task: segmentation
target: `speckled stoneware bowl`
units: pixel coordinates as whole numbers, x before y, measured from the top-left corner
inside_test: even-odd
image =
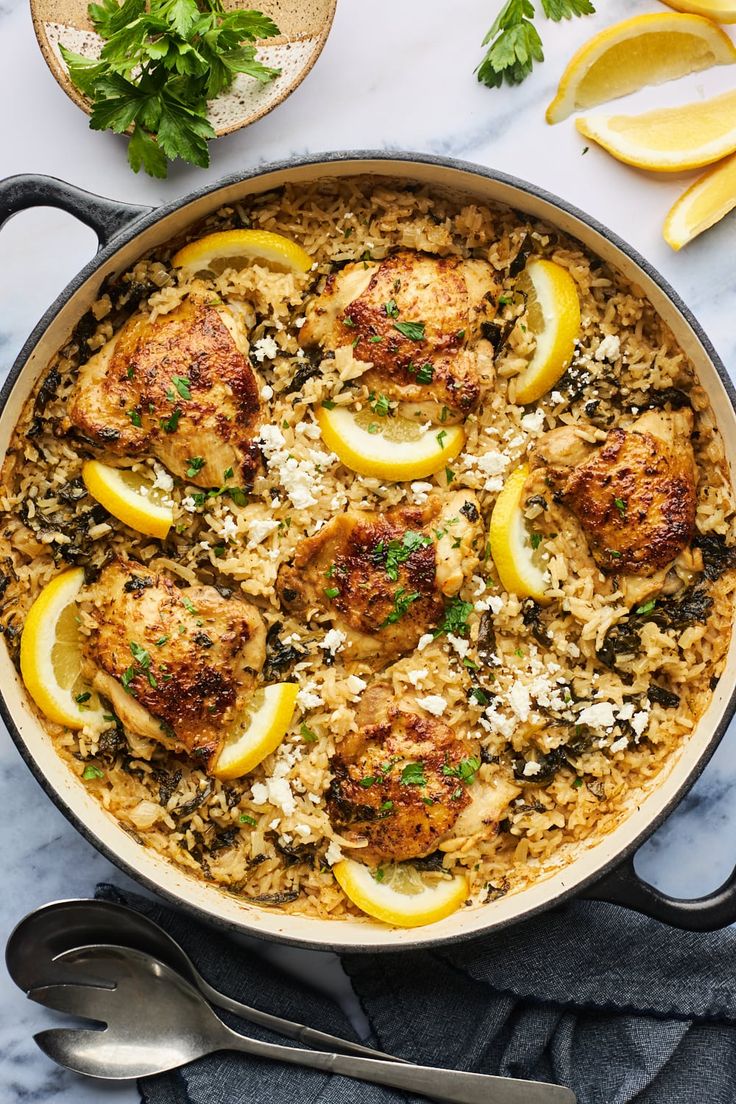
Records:
[[[265,41],[258,48],[258,57],[264,64],[281,69],[280,75],[265,86],[244,74],[237,75],[231,89],[210,103],[208,113],[210,121],[219,137],[249,125],[272,110],[295,90],[313,67],[323,48],[333,21],[337,0],[229,0],[224,0],[225,9],[257,8],[272,18],[282,32],[280,36]],[[35,32],[44,57],[53,75],[64,92],[89,115],[90,103],[71,82],[59,50],[59,44],[92,59],[98,56],[103,41],[94,31],[87,14],[87,0],[31,0],[31,11]]]

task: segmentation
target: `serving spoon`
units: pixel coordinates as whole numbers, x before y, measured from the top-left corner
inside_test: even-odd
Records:
[[[208,1002],[245,1020],[305,1044],[342,1053],[400,1063],[404,1060],[366,1046],[265,1012],[237,1001],[216,990],[201,976],[184,950],[169,934],[151,919],[123,905],[102,900],[78,899],[50,903],[31,912],[16,925],[6,945],[7,972],[25,993],[43,980],[46,984],[69,981],[68,971],[60,963],[59,956],[73,948],[95,944],[115,944],[137,949],[168,965],[197,989]]]
[[[76,982],[31,987],[28,997],[52,1009],[106,1025],[102,1028],[50,1029],[33,1036],[41,1050],[58,1063],[81,1074],[112,1080],[152,1076],[221,1050],[237,1051],[258,1057],[316,1069],[427,1096],[450,1104],[577,1104],[571,1090],[549,1084],[308,1050],[258,1041],[234,1032],[221,1021],[198,991],[169,966],[136,949],[114,946],[75,947],[58,956],[57,961],[73,967]]]

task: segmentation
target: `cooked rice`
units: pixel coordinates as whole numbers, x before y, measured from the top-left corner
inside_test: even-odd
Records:
[[[339,651],[328,666],[323,643],[328,624],[310,628],[281,612],[273,589],[279,565],[291,559],[299,542],[346,506],[379,508],[421,500],[428,488],[415,484],[386,484],[348,472],[322,445],[312,412],[323,399],[352,403],[368,398],[349,348],[323,361],[298,393],[286,387],[307,362],[295,336],[307,293],[332,265],[367,255],[378,260],[397,247],[488,259],[509,291],[515,283],[508,269],[523,243],[571,271],[580,292],[583,322],[573,365],[561,382],[532,409],[514,405],[514,373],[526,363],[532,340],[520,323],[497,361],[497,384],[467,421],[467,443],[451,472],[427,481],[436,489],[473,488],[487,522],[500,487],[540,432],[565,424],[584,424],[599,441],[612,424],[627,426],[650,401],[681,401],[673,388],[686,393],[696,414],[694,445],[699,474],[697,524],[701,533],[732,540],[734,508],[722,443],[706,396],[686,357],[641,291],[556,229],[509,210],[422,188],[359,178],[273,192],[220,212],[187,233],[189,239],[216,228],[252,226],[292,236],[315,258],[317,268],[303,277],[252,267],[213,279],[211,293],[243,308],[262,384],[274,390],[264,420],[281,430],[288,450],[308,477],[313,504],[296,508],[274,469],[265,468],[243,506],[223,495],[199,501],[196,488],[174,481],[175,528],[165,546],[130,531],[79,491],[83,449],[61,429],[78,366],[107,341],[137,304],[154,318],[172,310],[193,287],[167,264],[172,248],[159,250],[107,287],[60,352],[22,418],[4,468],[3,492],[4,636],[15,658],[25,614],[45,583],[71,563],[93,570],[117,554],[194,581],[226,585],[258,603],[268,626],[281,621],[280,637],[307,651],[289,673],[300,682],[299,709],[283,745],[249,776],[233,783],[216,781],[185,758],[119,728],[73,732],[44,721],[69,769],[79,778],[92,760],[104,775],[82,782],[140,843],[241,898],[323,918],[356,915],[329,871],[345,842],[332,829],[324,807],[330,759],[342,737],[356,727],[353,707],[374,674]],[[502,591],[490,557],[461,593],[472,605],[469,648],[442,635],[384,672],[397,694],[439,695],[446,700],[443,722],[480,740],[485,753],[480,778],[500,772],[520,789],[498,829],[443,844],[443,870],[465,869],[477,904],[519,889],[557,869],[623,821],[676,758],[710,699],[730,640],[735,577],[731,569],[703,582],[713,603],[706,620],[664,630],[649,620],[641,630],[641,648],[612,670],[599,658],[609,631],[629,613],[620,590],[597,570],[576,522],[542,544],[555,600],[544,620],[549,642],[535,629],[536,607]],[[613,728],[576,724],[576,718],[594,703],[632,704]],[[495,631],[496,658],[490,668],[479,663],[476,647],[481,620]],[[652,683],[678,697],[677,706],[647,697]],[[493,698],[490,706],[467,698],[475,681]],[[510,300],[499,312],[510,319],[524,310]],[[146,459],[137,466],[156,475],[158,462]],[[692,571],[700,575],[700,553],[695,552]]]

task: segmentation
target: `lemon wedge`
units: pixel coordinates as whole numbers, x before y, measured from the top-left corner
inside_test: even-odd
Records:
[[[142,474],[125,469],[114,468],[92,459],[83,465],[82,478],[90,494],[111,514],[137,532],[162,539],[166,537],[173,522],[173,508],[165,503],[166,495],[153,486]]]
[[[255,692],[251,700],[245,726],[227,736],[212,773],[219,779],[228,780],[239,778],[251,771],[279,746],[291,723],[299,687],[296,683],[275,683]]]
[[[731,91],[717,97],[676,107],[656,110],[634,116],[620,115],[595,115],[579,118],[576,122],[577,129],[587,138],[596,142],[621,161],[651,171],[676,172],[699,167],[717,161],[736,150],[736,91]]]
[[[668,6],[682,12],[699,14],[718,23],[736,23],[736,2],[732,0],[663,0]]]
[[[677,201],[668,213],[664,226],[664,238],[673,249],[678,250],[717,222],[736,207],[736,154],[723,161],[699,178]]]
[[[186,269],[190,274],[207,273],[218,275],[229,268],[238,269],[254,263],[280,271],[306,273],[312,266],[312,259],[300,245],[285,236],[269,231],[245,229],[225,231],[210,234],[186,245],[172,257],[172,266]]]
[[[536,348],[530,363],[516,378],[515,402],[523,404],[535,401],[552,388],[566,370],[573,356],[575,340],[579,331],[581,318],[579,298],[575,282],[567,270],[554,262],[543,259],[534,259],[529,262],[517,282],[517,288],[525,293],[527,302],[527,326],[536,338]]]
[[[401,927],[418,927],[441,920],[459,908],[468,895],[468,883],[463,874],[432,882],[425,881],[414,867],[402,864],[379,868],[375,875],[366,865],[350,859],[343,859],[332,868],[336,879],[348,898],[365,913],[385,923]]]
[[[736,63],[736,48],[726,33],[709,20],[697,15],[685,15],[662,12],[635,16],[605,29],[593,37],[574,54],[563,74],[555,97],[547,109],[546,118],[549,124],[558,123],[577,110],[587,108],[628,94],[648,85],[659,84],[715,65]]]
[[[325,443],[339,458],[345,466],[360,474],[398,482],[425,478],[442,470],[462,449],[466,434],[461,426],[435,426],[425,429],[416,422],[399,416],[377,416],[369,409],[358,412],[343,406],[327,407],[323,405],[317,411],[317,419]]]
[[[548,583],[547,575],[535,562],[531,540],[523,515],[522,498],[524,487],[529,476],[529,465],[523,465],[508,477],[494,507],[491,518],[489,536],[491,554],[501,582],[506,590],[521,597],[530,597],[539,602],[546,602],[545,594]]]
[[[83,568],[74,568],[59,575],[46,585],[29,610],[21,638],[20,658],[21,674],[27,690],[38,707],[51,720],[72,729],[81,729],[84,725],[101,718],[102,710],[99,700],[84,683],[81,677],[81,652],[76,600],[84,581]]]

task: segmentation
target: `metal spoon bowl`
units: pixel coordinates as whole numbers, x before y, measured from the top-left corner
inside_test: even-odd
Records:
[[[34,1036],[39,1047],[56,1062],[80,1073],[112,1080],[147,1076],[169,1070],[211,1053],[227,1050],[338,1074],[423,1095],[448,1104],[576,1104],[571,1090],[548,1084],[308,1050],[258,1041],[233,1032],[216,1015],[198,991],[169,966],[135,949],[112,946],[94,946],[72,949],[59,956],[59,961],[68,965],[75,982],[33,987],[28,996],[47,1007],[102,1024],[104,1029],[51,1029]]]
[[[70,949],[95,944],[115,944],[137,949],[167,965],[197,989],[207,1001],[248,1021],[305,1044],[342,1053],[399,1062],[403,1060],[357,1043],[262,1011],[234,1000],[216,990],[201,976],[184,950],[169,934],[151,919],[123,905],[96,899],[78,899],[50,903],[31,912],[16,925],[6,944],[6,963],[9,974],[25,993],[38,984],[66,983],[69,979],[68,970],[58,958]]]

